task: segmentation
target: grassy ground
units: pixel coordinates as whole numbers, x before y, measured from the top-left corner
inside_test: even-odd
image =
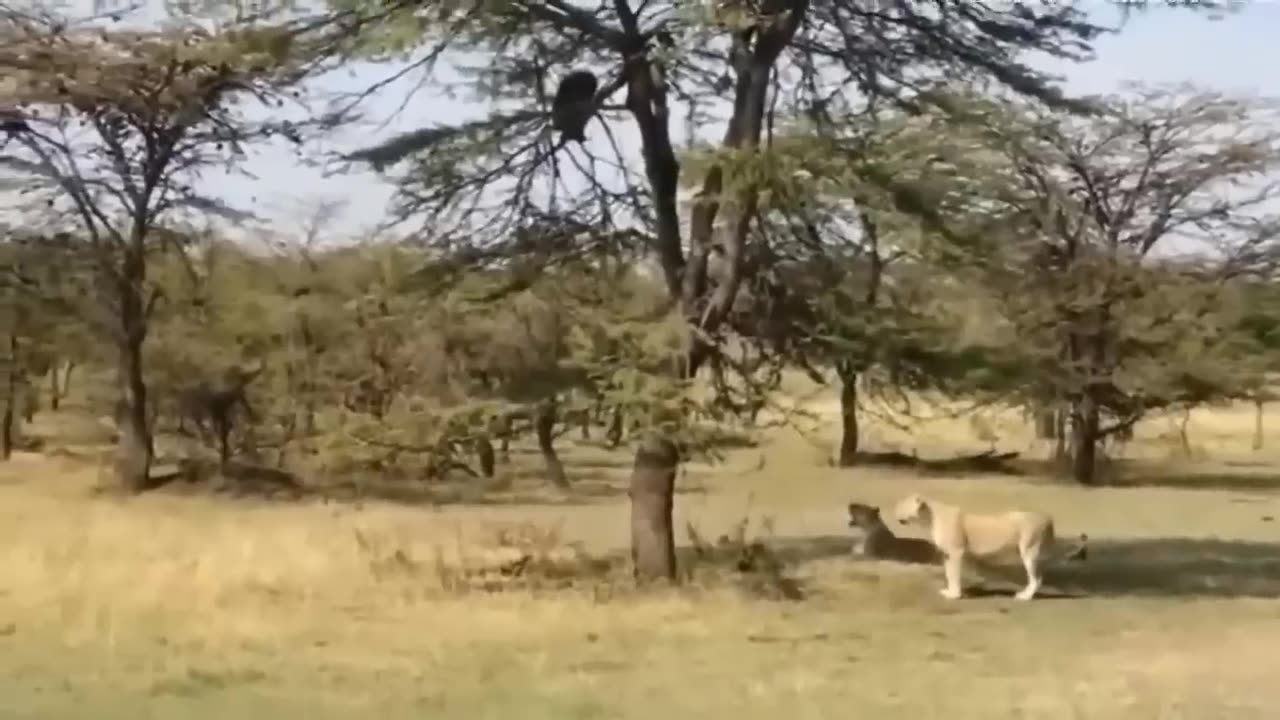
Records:
[[[677,520],[714,539],[743,519],[783,558],[803,600],[775,600],[711,561],[686,560],[696,579],[679,591],[640,594],[627,588],[621,565],[582,570],[562,584],[490,593],[457,591],[448,572],[496,549],[500,533],[531,535],[539,528],[574,568],[626,546],[627,505],[621,487],[629,459],[585,447],[567,453],[578,494],[548,495],[527,473],[489,503],[417,507],[389,504],[280,504],[155,494],[127,501],[92,494],[99,472],[79,459],[20,454],[0,472],[0,717],[73,718],[379,717],[384,718],[816,718],[857,716],[919,718],[1263,718],[1280,700],[1273,659],[1280,640],[1280,476],[1280,455],[1248,448],[1253,416],[1243,409],[1197,413],[1190,427],[1192,458],[1183,458],[1166,419],[1141,426],[1120,486],[1083,490],[1033,477],[927,477],[885,470],[829,468],[831,430],[806,439],[787,429],[715,466],[695,465],[682,480]],[[842,506],[853,499],[885,504],[912,490],[979,508],[1026,506],[1052,511],[1063,535],[1089,532],[1094,551],[1087,565],[1061,568],[1049,585],[1087,596],[1019,604],[1007,596],[1013,585],[996,578],[982,587],[1002,591],[949,604],[937,596],[939,572],[848,559]],[[877,425],[868,441],[876,447],[938,455],[982,448],[971,422],[940,420],[905,433]],[[1036,450],[1016,416],[1001,416],[984,423],[1000,449]]]

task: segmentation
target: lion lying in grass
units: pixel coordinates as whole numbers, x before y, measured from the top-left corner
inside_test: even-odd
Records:
[[[1054,526],[1051,516],[1040,512],[1017,510],[988,514],[972,513],[960,508],[912,494],[896,503],[894,514],[901,523],[918,525],[928,530],[930,540],[942,555],[946,585],[939,593],[946,599],[959,599],[962,595],[961,578],[966,560],[989,559],[1016,549],[1021,559],[1027,575],[1027,585],[1014,596],[1019,600],[1031,600],[1041,586],[1044,562],[1053,550],[1055,541]],[[1081,534],[1079,545],[1064,554],[1062,560],[1084,560],[1087,556],[1087,535]]]
[[[873,506],[855,502],[848,505],[849,527],[855,529],[858,534],[852,549],[853,554],[871,559],[910,563],[931,564],[938,562],[942,559],[942,554],[929,541],[916,538],[905,538],[896,536],[884,521],[878,508]]]

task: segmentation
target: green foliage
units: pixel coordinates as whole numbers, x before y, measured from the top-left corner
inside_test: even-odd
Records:
[[[555,397],[563,414],[620,406],[632,431],[658,426],[682,433],[691,450],[711,450],[723,437],[723,422],[708,403],[690,400],[690,388],[669,370],[683,355],[682,323],[665,309],[660,287],[621,264],[608,268],[589,265],[544,273],[530,286],[509,290],[510,277],[502,271],[468,272],[445,288],[422,289],[419,268],[431,264],[429,253],[397,245],[372,243],[322,252],[287,251],[273,255],[257,254],[209,237],[185,256],[172,256],[154,268],[165,299],[156,308],[147,355],[162,417],[171,417],[175,395],[193,383],[214,378],[230,366],[261,359],[266,370],[248,389],[259,418],[253,429],[255,445],[291,469],[318,480],[376,472],[385,478],[437,476],[449,466],[468,465],[472,442],[493,432],[497,420],[506,416],[528,417],[539,402]]]
[[[987,291],[1012,330],[1004,338],[1008,352],[1036,371],[1035,382],[1016,391],[1030,403],[1087,398],[1121,427],[1151,410],[1237,398],[1258,381],[1257,364],[1246,359],[1237,330],[1243,320],[1234,277],[1270,271],[1278,226],[1263,210],[1274,188],[1240,192],[1232,186],[1279,161],[1270,107],[1197,92],[1143,91],[1111,100],[1105,111],[1087,119],[1046,114],[1025,105],[978,101],[987,125],[981,134],[988,144],[988,170],[973,180],[1000,222],[992,227],[998,242],[962,249],[943,245],[932,256],[950,263],[957,276]]]

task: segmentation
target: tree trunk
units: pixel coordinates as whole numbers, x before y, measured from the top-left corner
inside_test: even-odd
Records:
[[[11,458],[15,438],[16,402],[16,396],[18,385],[18,346],[16,337],[10,334],[9,343],[9,356],[8,371],[6,375],[6,389],[3,415],[0,419],[0,458],[6,461]]]
[[[1264,402],[1260,399],[1255,399],[1254,433],[1252,443],[1252,449],[1256,451],[1262,449],[1264,444],[1264,424]]]
[[[54,363],[49,373],[49,402],[51,411],[58,411],[60,403],[60,392],[58,379],[59,375],[58,364]]]
[[[857,403],[858,399],[857,390],[857,373],[846,375],[842,374],[841,381],[840,405],[842,422],[842,435],[838,463],[840,467],[850,467],[856,464],[860,438]]]
[[[14,441],[14,426],[15,416],[12,397],[10,395],[6,400],[2,417],[0,417],[0,460],[6,461],[10,459],[12,454]]]
[[[76,363],[72,361],[68,361],[67,366],[62,378],[59,394],[59,400],[64,399],[68,397],[71,389],[73,371],[77,367]]]
[[[1189,424],[1191,417],[1191,408],[1184,408],[1183,413],[1178,426],[1179,439],[1182,451],[1185,457],[1189,458],[1193,455],[1189,433]]]
[[[1053,414],[1054,427],[1053,434],[1055,441],[1053,458],[1055,463],[1065,464],[1068,458],[1069,452],[1068,439],[1069,413],[1061,409],[1057,409]]]
[[[225,474],[231,455],[230,436],[232,429],[232,423],[227,410],[219,413],[213,413],[212,425],[217,437],[219,457],[219,471]]]
[[[36,414],[40,408],[38,387],[28,378],[22,376],[19,383],[21,394],[21,414],[25,424],[29,424],[33,422]]]
[[[1059,413],[1056,407],[1041,407],[1036,409],[1035,417],[1036,423],[1036,434],[1039,439],[1046,440],[1055,440],[1060,439],[1059,426]]]
[[[557,420],[557,402],[552,399],[540,403],[537,409],[534,422],[537,441],[540,452],[544,460],[548,477],[552,484],[560,488],[568,488],[569,484],[564,468],[554,448],[554,430]]]
[[[1096,403],[1087,396],[1074,403],[1072,414],[1072,429],[1073,433],[1072,446],[1072,474],[1075,481],[1082,485],[1094,485],[1096,481],[1097,458],[1100,424],[1100,415]]]
[[[60,363],[55,361],[49,371],[49,409],[56,412],[59,408],[61,400],[67,395],[70,385],[71,375],[76,363],[70,361],[66,362],[66,369],[60,382]]]
[[[120,292],[122,337],[118,347],[117,378],[119,397],[119,410],[118,415],[119,433],[115,465],[116,478],[122,487],[132,492],[140,492],[148,489],[150,482],[150,468],[154,452],[148,416],[147,390],[143,373],[143,344],[145,337],[145,319],[142,299],[135,288],[129,287]]]
[[[493,478],[496,470],[496,462],[495,451],[492,442],[487,434],[481,434],[475,440],[474,444],[476,453],[482,476],[486,478]]]
[[[629,490],[631,509],[631,544],[634,572],[637,582],[644,583],[661,580],[674,581],[676,577],[676,565],[672,521],[674,485],[679,459],[677,445],[668,437],[653,432],[644,439],[637,450]]]
[[[615,405],[613,409],[609,427],[606,434],[609,449],[615,449],[621,442],[623,434],[623,413],[621,405]]]

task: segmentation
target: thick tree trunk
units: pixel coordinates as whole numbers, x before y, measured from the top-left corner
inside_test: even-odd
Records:
[[[0,418],[0,458],[6,461],[11,458],[15,439],[16,403],[16,395],[18,387],[18,349],[16,337],[11,335],[9,341],[9,363],[5,386],[6,390],[3,414]]]
[[[49,401],[51,410],[56,412],[59,408],[60,402],[60,389],[58,379],[59,375],[58,364],[54,363],[49,373],[49,393],[50,397]]]
[[[857,381],[858,377],[856,373],[846,376],[842,375],[841,380],[840,406],[842,422],[842,432],[838,463],[840,467],[850,467],[856,464],[860,439],[857,403],[858,399],[857,390]]]
[[[121,331],[117,352],[117,377],[119,404],[117,421],[119,428],[115,466],[116,479],[124,489],[134,492],[145,491],[150,485],[150,469],[154,452],[148,414],[147,390],[143,372],[143,345],[146,334],[146,309],[139,291],[145,278],[144,260],[139,255],[126,262],[126,281],[119,294]]]
[[[147,419],[146,390],[142,375],[140,349],[121,349],[119,388],[121,395],[119,437],[117,442],[116,473],[117,479],[123,487],[133,492],[141,492],[149,487],[149,475],[153,452],[150,430]]]
[[[635,579],[642,583],[664,580],[675,581],[676,567],[672,514],[673,508],[674,485],[679,459],[677,445],[668,437],[653,432],[644,439],[637,450],[629,490],[631,506],[631,545]]]
[[[680,166],[669,135],[668,91],[649,54],[635,12],[618,2],[621,26],[629,44],[626,62],[627,104],[639,131],[655,214],[656,248],[671,301],[679,300],[689,319],[701,332],[693,334],[681,377],[692,379],[709,354],[702,334],[715,332],[731,311],[743,277],[750,230],[757,215],[759,186],[734,175],[734,217],[728,224],[732,229],[718,244],[725,262],[713,289],[707,294],[707,271],[721,198],[725,193],[725,167],[716,163],[706,170],[699,192],[704,201],[692,204],[687,257],[683,248],[677,195],[680,184]],[[637,449],[631,484],[633,558],[637,580],[676,579],[672,510],[675,476],[679,459],[678,447],[672,437],[650,435]],[[733,93],[733,113],[721,146],[751,153],[759,146],[776,60],[789,44],[808,13],[809,0],[796,0],[772,23],[735,38],[732,66],[736,76]]]
[[[1097,455],[1099,440],[1100,414],[1096,404],[1087,396],[1074,403],[1072,415],[1072,475],[1075,481],[1082,485],[1094,485],[1096,481]]]
[[[613,408],[609,427],[606,433],[606,438],[610,449],[616,448],[621,442],[623,434],[623,412],[621,406],[618,405]]]
[[[12,454],[15,437],[15,416],[12,397],[6,398],[3,414],[0,418],[0,460],[9,460]]]
[[[489,434],[499,439],[499,447],[501,459],[505,462],[509,461],[510,453],[510,443],[513,432],[513,421],[509,414],[504,413],[491,418],[489,425]]]
[[[232,429],[232,423],[227,413],[216,413],[211,422],[217,437],[219,456],[219,470],[225,473],[231,456],[230,436]]]
[[[560,488],[569,488],[569,483],[563,466],[554,447],[554,430],[557,420],[557,402],[553,399],[540,403],[537,409],[534,422],[537,441],[539,449],[544,461],[548,478],[553,485]]]
[[[1254,433],[1252,443],[1252,449],[1256,451],[1262,449],[1264,445],[1264,402],[1260,399],[1255,399]]]
[[[486,478],[493,478],[496,470],[496,457],[494,448],[492,442],[487,434],[481,434],[475,440],[474,444],[476,453],[482,476]]]

